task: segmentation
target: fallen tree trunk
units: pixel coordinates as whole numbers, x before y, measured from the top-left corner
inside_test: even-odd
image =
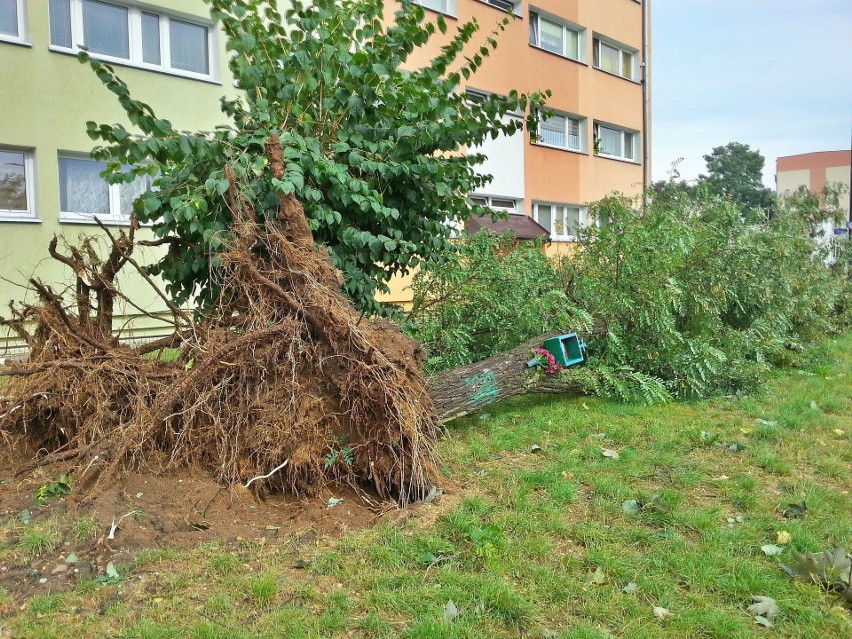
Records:
[[[550,332],[535,337],[512,349],[483,360],[440,373],[428,381],[427,390],[435,408],[436,416],[444,423],[471,413],[491,404],[513,397],[532,393],[543,394],[557,394],[582,391],[582,387],[570,374],[571,369],[551,374],[544,373],[539,367],[529,367],[527,362],[534,357],[534,350],[541,347],[546,338],[554,337],[554,333]],[[601,333],[597,327],[586,338]]]

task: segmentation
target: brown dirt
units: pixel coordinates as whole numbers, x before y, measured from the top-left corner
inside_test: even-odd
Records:
[[[26,456],[4,454],[0,461],[0,521],[7,523],[0,547],[10,549],[0,553],[0,585],[11,597],[10,605],[15,605],[35,595],[73,590],[79,583],[104,574],[108,562],[127,563],[141,550],[163,548],[193,548],[203,543],[216,541],[234,552],[243,541],[272,545],[296,541],[302,545],[321,539],[336,539],[346,532],[373,526],[382,517],[397,517],[406,511],[387,506],[383,510],[364,502],[362,494],[342,485],[327,485],[323,493],[311,498],[298,499],[277,493],[260,499],[248,489],[224,487],[211,473],[198,469],[180,469],[165,476],[132,472],[119,475],[116,482],[79,510],[73,510],[67,498],[55,498],[40,506],[34,500],[39,487],[56,478],[64,469],[60,463],[14,478],[14,471],[29,460]],[[61,522],[55,536],[60,545],[55,549],[29,561],[24,551],[17,546],[23,533],[51,519]],[[75,540],[72,523],[82,517],[91,517],[98,523],[95,532],[83,541]],[[113,540],[106,539],[114,519],[119,524]],[[72,552],[80,559],[76,564],[67,564],[64,559]],[[328,497],[344,500],[332,508],[327,507]],[[20,523],[22,515],[29,518],[29,524]]]

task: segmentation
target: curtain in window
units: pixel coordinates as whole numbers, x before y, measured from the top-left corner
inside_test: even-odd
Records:
[[[623,133],[624,146],[624,150],[623,157],[630,159],[635,159],[634,154],[634,138],[633,134],[627,133]]]
[[[567,39],[567,46],[566,55],[571,58],[575,59],[579,59],[579,33],[570,29],[566,29]]]
[[[109,184],[99,175],[106,167],[105,163],[79,159],[67,158],[59,158],[60,188],[60,211],[67,213],[78,213],[102,216],[110,215],[109,190]]]
[[[553,232],[552,221],[552,213],[550,205],[540,204],[536,206],[537,214],[537,222],[549,232]]]
[[[203,74],[209,73],[208,52],[208,31],[206,27],[183,22],[171,18],[170,26],[171,67]]]
[[[574,119],[569,118],[567,121],[568,148],[572,149],[579,150],[580,144],[579,121]]]
[[[542,18],[540,27],[541,29],[541,41],[540,46],[546,50],[562,55],[564,55],[563,34],[563,29],[561,25],[550,22]]]
[[[580,227],[580,209],[577,207],[566,207],[566,234],[571,235],[576,235]]]
[[[545,144],[562,147],[565,146],[565,116],[555,115],[541,122],[540,130],[541,140]]]
[[[26,166],[26,155],[22,152],[0,150],[0,211],[27,211]]]
[[[129,217],[133,211],[133,202],[151,189],[153,179],[149,176],[138,176],[132,183],[123,183],[119,185],[120,201],[120,215]]]
[[[49,9],[49,17],[51,36],[51,43],[56,46],[68,47],[72,47],[70,0],[50,0]]]
[[[621,74],[626,78],[633,79],[633,66],[634,54],[627,52],[622,51],[622,70]]]
[[[161,65],[160,38],[160,18],[157,14],[142,13],[142,34],[143,56],[143,62],[157,65]]]
[[[600,47],[600,69],[617,74],[619,73],[619,61],[620,51],[601,42]]]
[[[599,127],[600,147],[601,153],[614,156],[621,156],[622,152],[621,145],[622,132],[618,130],[612,129],[602,126]]]
[[[128,10],[123,7],[107,4],[93,0],[83,0],[83,20],[84,44],[90,51],[121,58],[129,59],[129,39]]]
[[[0,34],[15,36],[19,36],[18,29],[17,4],[17,0],[0,0]]]

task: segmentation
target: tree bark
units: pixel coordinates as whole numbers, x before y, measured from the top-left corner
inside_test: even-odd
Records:
[[[489,405],[509,398],[526,394],[557,394],[582,391],[582,386],[558,373],[546,374],[538,367],[529,368],[527,363],[534,357],[534,349],[541,348],[544,340],[554,336],[554,331],[533,338],[514,348],[480,361],[443,372],[429,380],[427,387],[438,417],[443,423],[467,415]],[[587,337],[598,333],[600,329],[594,330]]]

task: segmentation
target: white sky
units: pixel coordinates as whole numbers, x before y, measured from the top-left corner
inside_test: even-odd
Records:
[[[773,189],[776,157],[818,151],[849,149],[852,136],[852,0],[652,0],[652,94],[653,108],[652,171],[654,180],[667,179],[673,161],[684,158],[679,167],[681,178],[690,180],[707,171],[702,156],[731,141],[745,143],[765,156],[764,183]]]

